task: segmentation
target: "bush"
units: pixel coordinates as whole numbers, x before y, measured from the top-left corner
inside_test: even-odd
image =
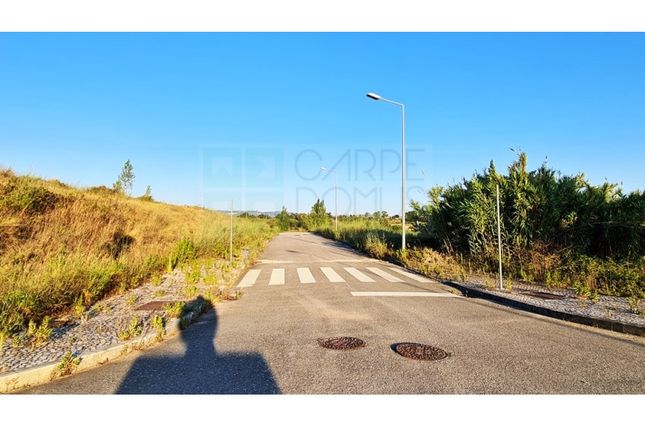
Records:
[[[23,177],[11,177],[7,183],[0,190],[0,196],[3,196],[0,200],[0,210],[4,209],[9,212],[23,212],[30,215],[43,213],[53,208],[58,199],[57,195],[51,192],[41,185],[34,179],[25,176]]]
[[[142,331],[142,326],[138,317],[134,316],[130,321],[129,325],[125,329],[118,332],[117,336],[120,340],[125,341],[136,337],[140,335]]]

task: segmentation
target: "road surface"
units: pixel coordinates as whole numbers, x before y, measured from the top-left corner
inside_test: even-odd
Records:
[[[94,369],[32,389],[27,393],[645,393],[645,343],[643,339],[564,322],[511,309],[479,299],[469,299],[450,293],[447,287],[412,274],[393,265],[365,257],[336,242],[306,233],[284,233],[271,242],[259,261],[240,281],[245,293],[242,300],[220,304],[182,334],[155,347]],[[429,344],[447,351],[451,356],[439,361],[418,361],[402,357],[393,352],[391,345],[408,341]],[[367,342],[363,348],[345,351],[327,350],[318,345],[317,338],[352,335]]]

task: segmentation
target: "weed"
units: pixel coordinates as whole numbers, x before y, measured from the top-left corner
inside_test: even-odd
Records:
[[[363,247],[363,248],[368,254],[380,259],[384,257],[388,253],[388,249],[387,245],[384,240],[373,233],[367,233]]]
[[[28,325],[27,336],[30,337],[35,345],[39,345],[46,342],[50,337],[53,330],[49,326],[50,321],[50,317],[46,316],[41,322],[40,327],[34,320],[30,320]]]
[[[163,280],[162,276],[158,273],[153,273],[151,277],[151,281],[152,285],[156,287],[160,286]]]
[[[496,279],[488,275],[484,275],[483,281],[484,287],[485,289],[490,290],[494,290],[497,286]]]
[[[137,300],[136,294],[135,293],[131,293],[128,298],[128,305],[132,308],[134,308]]]
[[[599,294],[597,289],[595,288],[590,289],[589,298],[593,303],[598,303],[599,299]]]
[[[204,278],[204,284],[212,286],[217,285],[218,279],[217,275],[216,275],[215,271],[207,271],[207,273],[205,277]]]
[[[139,318],[135,315],[131,320],[127,328],[117,333],[117,336],[120,340],[125,341],[136,337],[140,335],[142,331],[142,327]]]
[[[221,301],[220,290],[210,289],[204,294],[204,298],[209,302],[213,304],[213,303],[217,303]]]
[[[73,372],[80,363],[81,359],[70,352],[66,352],[62,357],[59,363],[56,368],[56,372],[59,376],[63,376],[72,374]]]
[[[13,348],[19,348],[23,345],[24,341],[24,340],[23,336],[19,335],[15,335],[10,338],[11,340],[11,344]]]
[[[195,297],[199,292],[199,288],[195,285],[191,285],[189,284],[182,288],[181,293],[185,299],[191,299]]]
[[[165,333],[165,321],[162,315],[157,314],[152,317],[151,324],[151,326],[154,328],[157,335],[156,338],[159,342],[160,341],[162,340]]]
[[[629,297],[628,296],[627,300],[629,308],[631,312],[636,314],[640,314],[639,309],[640,311],[640,303],[641,299],[639,295],[633,295]]]
[[[168,303],[164,305],[164,311],[168,317],[172,318],[176,318],[180,317],[183,311],[184,305],[182,302],[174,302],[172,303]]]
[[[83,296],[79,295],[75,301],[73,306],[74,314],[79,317],[83,315],[85,313],[86,309],[86,308],[83,302]]]
[[[101,303],[96,303],[93,308],[94,312],[99,313],[100,313],[107,309],[106,308],[105,304]]]
[[[184,271],[183,271],[186,283],[190,286],[193,286],[197,284],[201,278],[201,274],[199,270],[197,270],[193,267],[189,267]]]
[[[581,299],[588,299],[591,293],[591,290],[587,284],[580,281],[575,281],[573,285],[573,288],[577,296]]]
[[[153,297],[158,298],[162,297],[166,295],[166,290],[162,289],[158,289],[153,292]]]

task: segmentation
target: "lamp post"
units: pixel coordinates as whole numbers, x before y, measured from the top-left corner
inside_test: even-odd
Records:
[[[402,128],[402,191],[401,208],[402,230],[402,250],[406,250],[406,239],[405,216],[405,210],[406,206],[405,202],[406,194],[405,184],[406,178],[406,164],[405,141],[405,108],[404,104],[392,100],[386,99],[377,94],[371,92],[367,94],[368,98],[378,101],[382,101],[396,105],[401,108]]]
[[[229,257],[231,263],[233,260],[233,214],[234,202],[235,201],[231,200],[230,213],[230,224],[229,245]]]
[[[335,195],[335,231],[338,231],[338,226],[337,205],[337,175],[335,169],[334,172],[334,177],[335,183],[334,187]],[[321,172],[322,171],[329,171],[329,169],[325,167],[320,167]]]

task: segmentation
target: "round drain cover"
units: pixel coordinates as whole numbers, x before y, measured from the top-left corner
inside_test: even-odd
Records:
[[[401,356],[418,360],[438,360],[443,359],[449,356],[447,352],[438,348],[428,345],[416,343],[399,343],[392,346],[392,349]]]
[[[359,338],[353,337],[331,337],[329,338],[322,338],[316,339],[319,345],[325,348],[339,350],[356,349],[364,346],[365,342]]]

